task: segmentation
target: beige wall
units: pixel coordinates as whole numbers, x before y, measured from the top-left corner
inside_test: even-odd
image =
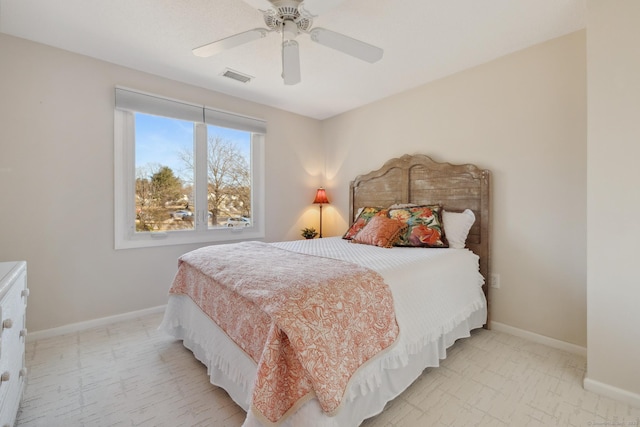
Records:
[[[119,85],[266,119],[269,125],[266,146],[266,209],[267,241],[298,238],[300,228],[317,219],[317,212],[310,204],[324,168],[318,121],[49,47],[0,34],[0,260],[27,260],[30,295],[27,316],[28,330],[36,331],[165,304],[168,288],[175,273],[177,256],[196,247],[189,245],[114,251],[114,223],[113,126],[114,86]]]
[[[640,157],[640,58],[639,51],[640,29],[640,3],[636,0],[620,0],[613,2],[590,0],[588,4],[588,37],[587,41],[588,65],[588,231],[588,372],[584,383],[587,388],[640,405],[640,282],[638,271],[638,242],[640,238],[640,222],[637,217],[640,206],[640,169],[637,162]]]
[[[534,47],[322,122],[0,34],[1,73],[0,130],[0,189],[5,209],[0,210],[0,260],[25,259],[29,262],[29,283],[33,291],[28,310],[29,328],[34,331],[164,304],[177,257],[195,245],[113,251],[113,86],[117,84],[263,118],[268,120],[267,163],[267,241],[298,238],[300,227],[317,225],[318,208],[310,204],[315,186],[326,185],[332,203],[324,208],[324,235],[341,235],[347,227],[348,183],[356,175],[378,167],[389,158],[408,153],[424,153],[448,162],[472,162],[493,171],[493,269],[502,277],[502,288],[493,292],[492,320],[578,345],[585,345],[586,127],[585,32],[579,32]]]
[[[516,53],[327,120],[323,124],[322,129],[327,159],[327,187],[333,202],[333,215],[327,214],[327,234],[342,234],[348,225],[348,183],[355,176],[380,167],[387,159],[409,153],[429,154],[436,160],[457,163],[474,163],[493,172],[493,272],[501,275],[501,289],[492,290],[492,320],[580,346],[586,346],[586,81],[585,32],[580,31]]]

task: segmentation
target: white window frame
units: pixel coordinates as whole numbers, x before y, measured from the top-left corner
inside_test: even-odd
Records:
[[[114,155],[115,249],[123,249],[209,242],[213,243],[260,239],[265,237],[265,201],[264,168],[265,162],[264,147],[266,136],[266,124],[263,120],[242,116],[236,114],[121,87],[115,87],[116,99],[114,113]],[[195,229],[155,232],[135,232],[135,112],[159,115],[167,117],[192,121],[195,123],[194,138],[194,151],[196,162]],[[207,124],[252,132],[250,165],[252,180],[252,214],[251,227],[208,228],[207,181]]]

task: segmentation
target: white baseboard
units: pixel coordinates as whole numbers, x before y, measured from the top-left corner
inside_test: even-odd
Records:
[[[33,332],[28,332],[26,339],[27,342],[42,339],[49,338],[66,334],[78,332],[93,328],[133,319],[150,314],[160,313],[164,311],[167,305],[160,306],[144,309],[132,312],[85,321],[71,324],[49,329]]]
[[[640,407],[640,394],[638,394],[622,389],[588,378],[588,372],[583,381],[583,385],[584,389],[603,396],[626,403],[635,407]]]
[[[516,336],[541,344],[585,357],[587,356],[587,348],[545,336],[517,328],[508,325],[493,321],[491,321],[491,329],[500,332],[508,333],[508,334]]]

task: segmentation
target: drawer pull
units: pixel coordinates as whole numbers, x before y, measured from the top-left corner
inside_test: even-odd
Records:
[[[24,289],[21,293],[22,297],[28,297],[30,294],[30,290],[28,288]]]
[[[22,337],[26,337],[27,333],[27,329],[25,328],[26,329],[22,329],[19,334],[21,338]]]
[[[9,329],[13,326],[13,322],[12,319],[5,319],[2,323],[2,328],[5,329]]]
[[[1,374],[3,375],[0,375],[0,382],[5,382],[9,381],[11,376],[9,371],[6,371]]]

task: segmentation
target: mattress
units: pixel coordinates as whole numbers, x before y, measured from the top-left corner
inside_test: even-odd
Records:
[[[458,339],[469,336],[471,330],[480,327],[486,322],[487,306],[481,287],[484,281],[478,270],[478,256],[466,249],[386,248],[354,244],[337,237],[320,239],[273,243],[277,247],[287,250],[352,262],[374,270],[382,275],[392,292],[400,334],[394,346],[376,357],[357,371],[350,381],[341,407],[334,417],[325,416],[316,399],[310,400],[283,422],[283,426],[353,426],[382,411],[386,403],[396,397],[414,381],[426,367],[438,366],[439,360],[446,357],[446,349]],[[208,369],[211,383],[224,388],[235,402],[248,412],[244,427],[262,426],[250,409],[251,388],[255,379],[256,363],[237,347],[220,328],[187,297],[182,295],[171,295],[160,329],[182,341]]]

